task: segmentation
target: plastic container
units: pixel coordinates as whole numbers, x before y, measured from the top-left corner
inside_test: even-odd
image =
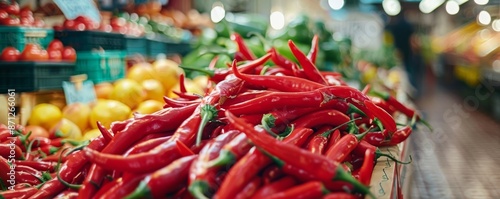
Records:
[[[124,35],[117,33],[111,33],[99,31],[82,31],[65,30],[61,31],[55,31],[55,38],[61,40],[65,46],[71,46],[77,51],[89,51],[102,49],[107,50],[125,50],[125,39]]]
[[[149,57],[153,57],[153,58],[160,54],[167,54],[168,52],[168,44],[167,46],[168,39],[164,36],[160,35],[156,35],[151,37],[147,37],[147,43],[148,49],[147,47],[148,55]]]
[[[187,54],[191,51],[191,45],[192,44],[183,42],[179,43],[171,42],[167,42],[167,54],[179,54],[183,56]]]
[[[62,89],[62,81],[69,81],[69,77],[75,73],[75,63],[65,62],[0,62],[0,67],[2,71],[0,74],[0,93],[6,93],[8,89],[14,89],[18,92],[29,92],[47,90],[57,90]]]
[[[23,27],[13,26],[0,26],[0,50],[6,47],[10,46],[14,47],[20,51],[24,50],[25,45],[28,43],[34,43],[39,44],[43,47],[46,48],[51,41],[53,40],[54,36],[54,32],[52,29],[36,28]]]
[[[92,52],[78,52],[75,70],[75,74],[87,74],[89,80],[91,80],[96,84],[103,82],[112,82],[125,77],[125,69],[126,65],[125,61],[126,53],[125,51],[94,51]]]
[[[141,54],[142,55],[146,56],[148,51],[148,41],[143,37],[130,37],[126,36],[125,38],[126,42],[126,47],[127,55]]]

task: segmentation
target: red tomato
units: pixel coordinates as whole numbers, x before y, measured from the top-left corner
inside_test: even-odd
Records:
[[[13,47],[5,47],[0,56],[0,60],[7,61],[18,61],[20,56],[20,52],[15,48]]]
[[[68,61],[74,61],[72,62],[76,61],[76,52],[74,48],[70,47],[65,47],[62,53],[62,59]]]
[[[61,25],[54,25],[53,28],[55,31],[60,31],[64,30],[64,27]]]
[[[1,24],[4,25],[11,26],[15,26],[20,25],[20,19],[15,17],[9,17],[7,18],[2,20]]]
[[[75,28],[75,21],[73,20],[65,20],[63,26],[64,28],[70,30],[74,30]]]
[[[81,23],[85,24],[85,29],[90,30],[95,30],[99,28],[99,24],[95,22],[91,19],[85,16],[78,16],[78,17],[74,19],[74,20],[78,22],[83,22]]]
[[[30,140],[40,137],[49,138],[49,134],[48,131],[43,128],[43,127],[31,125],[32,126],[26,126],[23,133],[24,134],[26,135],[27,134],[30,132],[31,132],[31,135],[29,137]]]
[[[20,10],[19,16],[22,17],[26,17],[33,16],[33,12],[28,8],[24,8]]]
[[[113,29],[111,25],[107,24],[101,24],[98,30],[105,32],[112,32]]]
[[[45,61],[49,60],[49,55],[47,51],[48,50],[41,49],[40,51],[40,55],[38,59],[40,61]]]
[[[40,60],[41,54],[42,53],[41,50],[40,46],[36,44],[28,43],[30,44],[26,44],[25,48],[21,54],[20,59],[20,60],[27,61],[36,61]]]
[[[20,8],[18,3],[14,1],[15,2],[13,2],[9,5],[7,5],[4,9],[6,12],[12,15],[18,15],[20,11]]]
[[[49,44],[48,47],[49,52],[51,50],[57,50],[62,52],[62,51],[64,48],[63,43],[59,40],[57,39],[52,40]]]
[[[9,17],[9,14],[4,10],[0,10],[0,20],[1,20],[5,19]]]
[[[78,31],[85,31],[87,29],[87,25],[85,23],[78,21],[75,22],[75,27],[74,29]]]
[[[31,26],[35,23],[33,22],[35,21],[33,16],[28,16],[24,17],[21,17],[20,22],[21,25],[24,26]]]
[[[48,51],[49,60],[61,61],[62,59],[62,51],[58,49],[51,49],[49,46]]]

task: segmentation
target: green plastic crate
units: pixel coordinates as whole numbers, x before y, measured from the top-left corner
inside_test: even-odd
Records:
[[[95,84],[103,82],[112,82],[125,77],[125,70],[126,64],[125,59],[126,55],[126,51],[94,51],[92,52],[78,52],[77,55],[76,67],[75,70],[76,74],[87,74],[89,80],[92,80]]]
[[[47,48],[49,44],[54,38],[54,33],[53,29],[35,28],[26,27],[8,26],[0,26],[0,49],[10,46],[14,47],[20,51],[24,50],[25,45],[29,43],[33,43],[40,44],[42,47]]]
[[[140,54],[141,55],[146,56],[148,51],[148,41],[143,37],[130,37],[126,36],[125,38],[126,42],[126,50],[128,55]]]
[[[179,54],[183,56],[187,55],[190,51],[191,53],[191,45],[190,43],[182,42],[167,42],[167,54]]]
[[[69,46],[73,47],[77,51],[89,51],[102,49],[107,50],[125,50],[125,38],[123,34],[115,33],[111,32],[93,31],[88,30],[86,31],[62,30],[64,31],[55,31],[55,38],[59,39],[63,44]]]
[[[45,90],[58,90],[62,89],[62,81],[69,81],[70,76],[74,74],[75,64],[67,62],[0,62],[0,67],[2,71],[0,74],[0,93],[6,93],[8,89],[14,89],[18,92],[29,92]]]

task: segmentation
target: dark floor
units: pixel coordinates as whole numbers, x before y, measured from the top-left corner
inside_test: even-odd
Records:
[[[475,99],[483,97],[473,93],[467,96],[462,96],[438,83],[432,77],[427,76],[423,94],[416,102],[417,106],[434,128],[434,133],[422,128],[411,136],[410,143],[410,153],[414,160],[410,174],[411,178],[410,184],[411,192],[404,197],[413,199],[422,198],[428,199],[447,198],[457,199],[464,198],[471,198],[476,199],[487,198],[500,199],[500,122],[496,121],[489,115],[474,106]]]

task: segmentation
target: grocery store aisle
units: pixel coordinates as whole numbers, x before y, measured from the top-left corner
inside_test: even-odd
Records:
[[[500,132],[500,123],[495,121],[490,116],[471,107],[463,99],[451,91],[437,85],[434,79],[428,77],[423,96],[415,102],[434,128],[433,133],[423,127],[411,136],[410,143],[410,152],[414,159],[409,175],[410,179],[411,194],[405,198],[427,198],[431,199],[438,198],[451,198],[455,199],[466,198],[500,198],[500,191],[498,187],[500,183],[500,174],[497,169],[500,164]],[[478,96],[470,95],[468,99],[473,99]]]

